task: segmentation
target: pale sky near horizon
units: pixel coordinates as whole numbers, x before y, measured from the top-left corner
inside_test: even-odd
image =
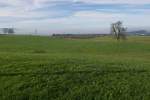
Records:
[[[134,28],[149,29],[150,27],[150,0],[1,0],[0,3],[0,27],[13,27],[26,32],[33,32],[36,28],[40,34],[51,33],[100,33],[109,32],[110,25],[111,23],[119,20],[123,21],[125,26],[126,26],[130,29]]]

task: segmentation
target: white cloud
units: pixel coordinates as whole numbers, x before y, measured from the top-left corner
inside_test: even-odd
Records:
[[[40,31],[38,32],[55,33],[102,33],[106,32],[108,33],[110,28],[110,24],[113,22],[120,20],[124,22],[124,25],[130,29],[130,28],[134,28],[137,27],[137,26],[142,28],[150,25],[150,21],[148,20],[146,20],[150,18],[150,15],[145,15],[127,14],[121,14],[107,13],[88,11],[79,11],[81,12],[77,12],[73,15],[69,17],[65,18],[58,18],[52,19],[54,18],[44,20],[34,21],[26,21],[18,23],[17,24],[19,28],[23,27],[29,29],[32,27],[32,31],[37,28]]]
[[[98,4],[110,3],[108,4],[112,3],[115,4],[113,3],[126,4],[145,4],[150,3],[150,1],[148,0],[31,0],[38,4],[46,2],[79,2],[92,3],[100,3]]]
[[[137,5],[150,4],[150,0],[1,0],[0,3],[6,7],[0,7],[0,15],[1,19],[0,22],[0,26],[6,26],[13,25],[14,27],[25,28],[32,30],[32,29],[37,28],[42,30],[46,30],[51,33],[59,32],[63,33],[64,32],[98,32],[105,28],[106,28],[108,32],[110,25],[110,23],[114,22],[118,20],[124,21],[124,24],[130,27],[134,27],[139,26],[139,27],[150,26],[150,19],[149,21],[150,15],[150,10],[146,9],[138,8]],[[61,17],[58,18],[54,16],[61,15],[63,15],[63,13],[57,10],[57,11],[49,9],[50,10],[44,11],[40,11],[36,9],[43,8],[44,8],[48,6],[56,6],[60,2],[66,3],[64,2],[74,3],[81,2],[85,4],[89,3],[92,4],[130,4],[125,6],[127,7],[125,8],[131,7],[130,12],[138,12],[138,14],[127,13],[121,12],[116,12],[115,13],[116,9],[102,9],[101,7],[99,11],[97,7],[95,10],[88,11],[88,9],[86,12],[86,9],[82,11],[78,10],[79,11],[73,11],[69,16]],[[64,8],[65,12],[69,9]],[[136,5],[136,7],[135,8],[132,6]],[[12,23],[11,20],[15,20]],[[55,18],[52,18],[53,15]],[[37,20],[34,19],[39,19]]]
[[[77,2],[92,3],[105,4],[117,4],[115,3],[122,4],[145,4],[150,3],[150,1],[148,0],[74,0]]]

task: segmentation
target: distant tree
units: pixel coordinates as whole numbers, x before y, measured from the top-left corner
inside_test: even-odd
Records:
[[[8,34],[14,34],[15,32],[14,33],[14,28],[9,28],[8,30]]]
[[[2,30],[4,34],[11,34],[15,33],[14,28],[3,28]]]
[[[122,22],[120,21],[117,22],[112,24],[111,25],[111,34],[118,40],[122,39],[125,40],[126,38],[126,34],[127,28],[125,28],[122,26]]]
[[[8,28],[3,28],[2,30],[4,34],[8,34]]]

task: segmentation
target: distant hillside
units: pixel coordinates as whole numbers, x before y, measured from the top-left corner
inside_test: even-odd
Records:
[[[111,34],[53,34],[52,37],[66,38],[93,38],[98,37],[107,36]]]
[[[127,32],[132,35],[150,35],[150,32],[149,32],[145,30],[136,30],[138,31],[135,31]]]

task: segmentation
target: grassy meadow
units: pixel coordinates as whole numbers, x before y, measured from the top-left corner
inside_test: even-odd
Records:
[[[103,37],[87,39],[74,39],[52,38],[44,36],[21,36],[1,35],[0,38],[0,100],[150,100],[150,37],[138,37],[131,36],[125,41],[117,41],[109,37]]]

